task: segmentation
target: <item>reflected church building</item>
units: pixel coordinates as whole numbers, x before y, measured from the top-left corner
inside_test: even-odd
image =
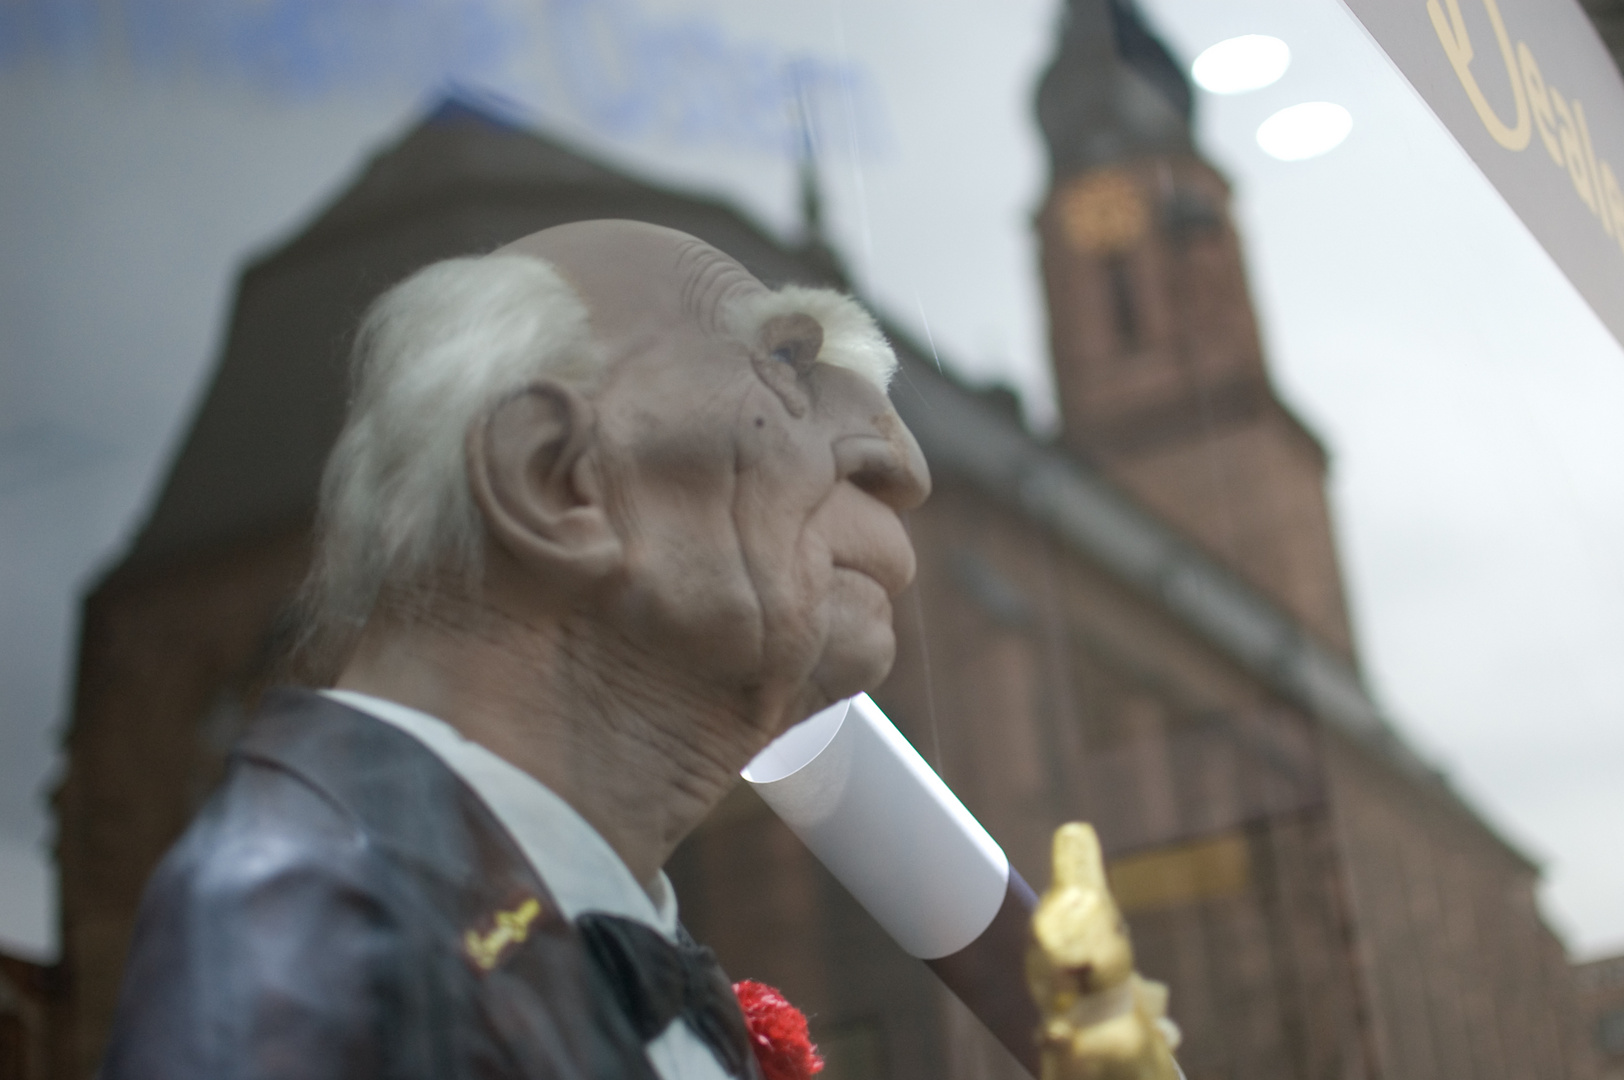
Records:
[[[1536,911],[1537,866],[1487,826],[1382,717],[1360,674],[1324,487],[1326,451],[1272,388],[1223,177],[1193,149],[1190,89],[1179,66],[1124,0],[1072,0],[1035,101],[1053,172],[1036,220],[1062,425],[1054,440],[1032,435],[1008,392],[971,388],[945,374],[904,331],[886,327],[903,365],[891,396],[928,457],[936,492],[908,521],[920,562],[916,584],[897,602],[898,663],[875,697],[1035,885],[1047,882],[1049,835],[1064,820],[1096,824],[1145,975],[1168,983],[1189,1080],[1585,1080],[1596,1075],[1563,948]],[[418,266],[576,219],[634,217],[693,233],[733,255],[767,283],[843,283],[839,260],[812,228],[801,243],[776,238],[725,202],[651,184],[520,126],[476,101],[450,99],[375,158],[329,208],[243,273],[220,363],[143,529],[86,599],[66,773],[57,794],[63,961],[36,1001],[29,1076],[82,1080],[95,1074],[143,882],[214,785],[250,702],[275,677],[289,638],[321,467],[342,421],[347,338],[370,299]],[[1020,1077],[1020,1068],[920,963],[900,950],[742,784],[680,851],[670,868],[688,927],[734,975],[773,982],[808,1013],[832,1080]]]

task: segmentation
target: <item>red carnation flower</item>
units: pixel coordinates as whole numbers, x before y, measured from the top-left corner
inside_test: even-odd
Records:
[[[773,987],[756,981],[745,980],[734,984],[734,990],[749,1027],[751,1043],[765,1080],[808,1080],[825,1066],[810,1040],[805,1016]]]

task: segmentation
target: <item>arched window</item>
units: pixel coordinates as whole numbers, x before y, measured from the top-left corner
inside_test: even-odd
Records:
[[[1123,352],[1133,352],[1138,350],[1140,342],[1140,330],[1127,255],[1121,252],[1114,252],[1106,257],[1105,266],[1107,283],[1116,338]]]

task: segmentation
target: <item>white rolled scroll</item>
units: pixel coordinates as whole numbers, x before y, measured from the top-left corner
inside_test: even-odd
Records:
[[[974,943],[992,923],[1009,891],[1010,864],[1001,848],[865,693],[816,714],[783,734],[750,762],[741,775],[878,922],[910,954],[925,961],[946,957]]]

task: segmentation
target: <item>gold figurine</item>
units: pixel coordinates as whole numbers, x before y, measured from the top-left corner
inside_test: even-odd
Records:
[[[1090,825],[1070,822],[1057,830],[1053,843],[1053,883],[1041,899],[1033,920],[1034,943],[1027,956],[1027,980],[1041,1012],[1042,1080],[1180,1080],[1181,1075],[1171,1053],[1179,1043],[1178,1029],[1165,1015],[1169,993],[1163,984],[1141,978],[1134,970],[1133,954],[1125,923],[1108,887],[1098,838]]]

